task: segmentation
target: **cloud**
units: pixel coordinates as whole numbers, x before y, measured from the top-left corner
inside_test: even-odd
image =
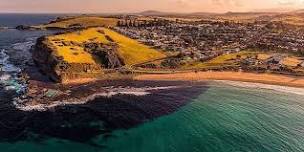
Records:
[[[0,12],[69,12],[92,12],[96,13],[101,12],[137,12],[147,10],[173,11],[180,12],[198,12],[202,11],[209,12],[216,12],[239,11],[249,11],[258,9],[289,8],[296,9],[300,8],[304,8],[304,0],[65,0],[62,6],[62,0],[0,0]]]
[[[242,1],[240,0],[212,0],[212,1],[215,5],[226,6],[234,6],[238,7],[242,6]]]
[[[182,6],[187,5],[188,5],[188,4],[187,0],[176,0],[175,3]]]
[[[170,0],[170,4],[172,4],[174,6],[182,8],[191,7],[193,3],[193,0]]]
[[[300,5],[304,4],[304,0],[280,0],[278,1],[279,5],[285,5],[286,7],[286,5],[290,6],[295,5]]]

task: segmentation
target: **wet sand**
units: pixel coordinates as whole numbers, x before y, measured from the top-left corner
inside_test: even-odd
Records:
[[[144,80],[165,81],[194,81],[215,80],[228,80],[233,81],[250,82],[267,84],[276,85],[286,86],[297,87],[304,87],[304,77],[296,76],[283,75],[273,74],[260,74],[256,73],[234,72],[196,72],[198,73],[192,72],[187,73],[165,74],[153,74],[139,75],[134,78],[136,80]]]

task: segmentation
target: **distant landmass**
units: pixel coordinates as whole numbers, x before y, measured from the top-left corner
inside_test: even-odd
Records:
[[[196,17],[202,16],[200,17],[209,16],[223,16],[230,15],[228,16],[235,15],[267,15],[282,14],[299,14],[304,13],[304,9],[301,9],[297,10],[282,11],[274,10],[261,10],[246,12],[231,12],[221,13],[203,12],[192,12],[188,13],[174,12],[169,12],[153,10],[149,10],[137,13],[132,13],[134,14],[148,16],[198,16]]]

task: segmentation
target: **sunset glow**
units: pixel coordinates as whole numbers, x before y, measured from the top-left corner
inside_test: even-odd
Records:
[[[0,0],[0,12],[28,12],[39,13],[43,12],[50,13],[88,13],[131,12],[137,12],[147,10],[154,10],[176,12],[216,12],[239,11],[283,11],[287,10],[298,9],[304,6],[303,0],[254,0],[256,1],[248,0],[155,0],[151,1],[147,0],[81,0],[65,0],[64,2],[60,0]]]

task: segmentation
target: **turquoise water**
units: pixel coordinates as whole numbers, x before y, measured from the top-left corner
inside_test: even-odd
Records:
[[[78,143],[65,140],[51,138],[39,142],[35,141],[26,141],[14,143],[4,143],[0,144],[1,151],[10,152],[26,151],[61,152],[73,151],[74,152],[94,152],[98,151],[115,152],[182,152],[190,151],[193,152],[236,152],[240,151],[248,152],[252,151],[271,152],[304,152],[304,96],[295,94],[263,89],[234,87],[222,84],[210,85],[210,88],[184,107],[172,114],[160,117],[131,129],[114,131],[109,137],[100,136],[87,143]]]

